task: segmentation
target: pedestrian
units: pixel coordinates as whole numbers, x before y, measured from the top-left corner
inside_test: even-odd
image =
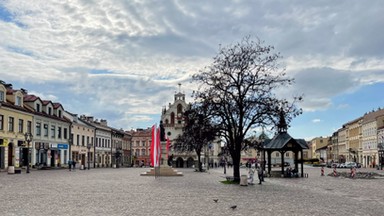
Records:
[[[254,183],[253,184],[254,178],[255,168],[255,164],[252,163],[251,167],[249,169],[249,173],[248,184],[253,185]]]
[[[71,171],[72,165],[72,161],[70,159],[68,162],[69,171]]]
[[[260,186],[261,185],[263,180],[263,170],[261,166],[260,165],[259,163],[257,166],[257,167],[259,182]]]

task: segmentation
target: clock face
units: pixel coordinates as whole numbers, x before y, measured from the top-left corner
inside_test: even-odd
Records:
[[[167,135],[170,136],[171,136],[171,132],[168,132]]]

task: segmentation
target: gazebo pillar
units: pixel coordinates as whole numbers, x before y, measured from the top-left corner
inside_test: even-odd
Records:
[[[267,150],[268,160],[268,173],[269,177],[271,173],[271,154],[272,154],[271,150]]]
[[[301,156],[301,177],[304,177],[304,170],[303,163],[304,165],[303,158],[303,149],[300,150]]]
[[[294,161],[295,166],[294,166],[296,171],[300,170],[298,168],[298,155],[299,151],[297,150],[295,150],[294,153],[295,156]]]
[[[280,151],[281,155],[281,173],[284,177],[284,156],[285,152],[284,151]]]

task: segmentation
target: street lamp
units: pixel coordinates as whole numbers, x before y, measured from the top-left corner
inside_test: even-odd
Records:
[[[88,162],[88,171],[90,168],[90,149],[92,145],[88,143],[87,145],[88,153],[88,158],[87,156]]]
[[[30,151],[30,142],[32,141],[33,137],[32,133],[28,132],[24,134],[25,138],[25,140],[27,143],[27,147],[28,151],[27,156],[27,166],[26,173],[30,173],[29,167],[30,165],[30,155],[29,157]]]

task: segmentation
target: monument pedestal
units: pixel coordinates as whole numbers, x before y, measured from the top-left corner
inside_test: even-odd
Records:
[[[161,163],[160,167],[156,168],[152,168],[148,171],[139,175],[143,176],[183,176],[182,172],[178,172],[178,171],[169,166],[167,162],[168,162],[166,146],[166,141],[163,141],[159,144],[161,144],[161,154],[160,163]],[[158,169],[157,171],[155,170]]]

